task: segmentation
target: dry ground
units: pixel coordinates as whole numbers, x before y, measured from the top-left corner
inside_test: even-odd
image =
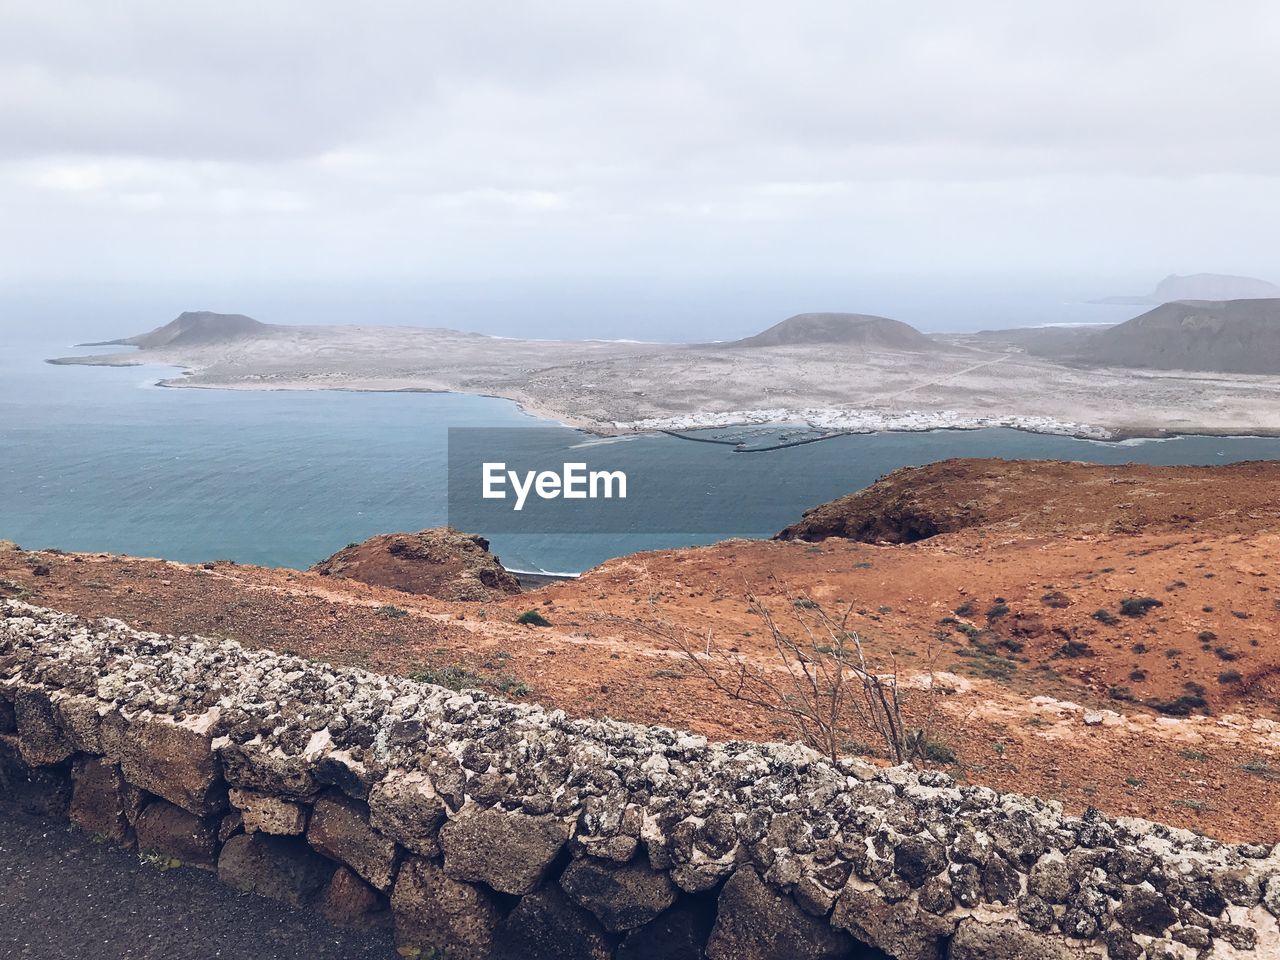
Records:
[[[617,432],[614,423],[759,409],[809,409],[869,410],[881,414],[949,411],[965,417],[1032,417],[1097,426],[1127,435],[1159,435],[1165,432],[1273,433],[1280,428],[1277,377],[1073,367],[1034,357],[1012,348],[964,338],[940,338],[939,350],[916,353],[833,344],[749,348],[702,345],[513,340],[438,329],[337,326],[274,328],[269,335],[220,344],[173,347],[65,361],[123,365],[144,362],[185,367],[190,374],[165,382],[173,386],[261,389],[444,390],[509,398],[532,412],[598,432]]]
[[[1280,840],[1280,583],[1275,583],[1278,532],[1038,535],[1018,536],[976,528],[897,547],[833,540],[821,543],[732,541],[706,548],[633,555],[607,563],[579,579],[492,604],[450,603],[311,574],[217,563],[207,568],[156,560],[0,550],[0,592],[76,613],[117,616],[142,629],[217,635],[342,663],[474,685],[577,713],[686,727],[720,738],[778,739],[792,735],[778,716],[733,700],[712,687],[670,642],[671,629],[701,639],[707,632],[766,670],[776,666],[776,652],[745,598],[756,594],[784,623],[810,615],[807,602],[848,615],[876,657],[896,657],[903,675],[938,669],[951,675],[934,736],[956,755],[946,769],[963,780],[1062,800],[1071,811],[1094,805],[1109,813],[1149,817],[1228,839]],[[1162,602],[1141,617],[1121,614],[1121,601],[1145,596]],[[1202,697],[1211,715],[1169,716],[1185,696]],[[553,624],[542,628],[516,623],[532,607]],[[1094,618],[1106,609],[1115,623]]]

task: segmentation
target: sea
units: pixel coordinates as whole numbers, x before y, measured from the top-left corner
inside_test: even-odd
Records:
[[[53,366],[43,360],[76,352],[66,331],[34,324],[0,345],[0,537],[28,547],[128,554],[193,562],[219,559],[303,569],[346,545],[379,533],[437,526],[447,521],[447,447],[450,428],[544,428],[530,442],[575,450],[598,442],[585,434],[532,417],[506,400],[446,393],[294,392],[162,388],[156,382],[177,372],[170,368]],[[707,543],[733,536],[767,538],[815,505],[859,489],[894,469],[954,457],[1054,458],[1108,463],[1207,464],[1280,457],[1280,438],[1194,436],[1108,443],[995,429],[846,436],[763,452],[743,453],[726,444],[700,443],[659,433],[610,442],[609,458],[623,469],[661,471],[678,492],[651,505],[663,514],[608,533],[528,533],[479,529],[506,566],[520,571],[575,574],[616,556],[638,551]],[[690,503],[713,504],[711,523],[684,524],[681,517]]]

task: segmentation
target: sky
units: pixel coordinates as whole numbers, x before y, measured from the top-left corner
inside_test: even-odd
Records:
[[[431,2],[60,0],[0,0],[0,295],[24,304],[86,290],[164,291],[155,302],[222,309],[315,310],[413,319],[422,290],[434,290],[436,313],[487,296],[491,315],[510,313],[534,290],[584,326],[612,300],[632,303],[626,323],[669,328],[705,312],[891,308],[932,284],[938,300],[979,296],[974,290],[1050,290],[1055,298],[1144,292],[1165,274],[1211,271],[1280,279],[1273,225],[1280,219],[1280,6],[1266,2],[930,2],[574,0]]]

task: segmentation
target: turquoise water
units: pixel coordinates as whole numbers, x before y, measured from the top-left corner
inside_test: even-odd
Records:
[[[155,368],[51,367],[42,358],[69,353],[66,338],[34,338],[0,352],[0,536],[28,546],[118,552],[191,561],[222,558],[267,565],[305,567],[349,543],[380,532],[435,526],[445,521],[446,430],[450,427],[546,427],[506,401],[449,394],[303,393],[163,389],[151,385],[171,371]],[[805,508],[857,489],[895,468],[955,456],[1050,457],[1106,462],[1209,463],[1280,457],[1280,439],[1191,437],[1135,444],[1104,444],[1002,430],[851,436],[763,454],[738,454],[722,446],[651,435],[612,445],[610,455],[619,465],[657,465],[693,479],[684,497],[663,504],[663,526],[679,531],[682,504],[712,500],[730,512],[735,526],[719,535],[628,533],[532,536],[481,531],[510,568],[576,572],[612,556],[643,549],[709,542],[730,534],[766,537],[797,518]],[[560,428],[547,435],[563,446],[582,441],[583,436]]]

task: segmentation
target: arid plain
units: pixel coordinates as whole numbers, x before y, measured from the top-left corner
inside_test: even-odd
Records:
[[[1274,434],[1280,427],[1280,377],[1254,374],[1139,369],[1066,363],[1029,353],[1015,343],[970,336],[926,337],[894,321],[850,315],[812,315],[797,317],[849,317],[855,331],[875,320],[866,334],[817,341],[802,327],[791,342],[698,344],[517,340],[439,329],[367,326],[294,327],[260,324],[231,336],[180,335],[137,351],[63,358],[55,362],[118,365],[145,363],[184,368],[184,374],[163,379],[166,386],[268,390],[453,391],[509,398],[531,413],[602,434],[771,421],[805,421],[822,430],[868,432],[881,429],[915,430],[948,427],[1010,426],[1040,432],[1110,438],[1188,433]],[[916,337],[904,342],[882,324],[905,328]]]

